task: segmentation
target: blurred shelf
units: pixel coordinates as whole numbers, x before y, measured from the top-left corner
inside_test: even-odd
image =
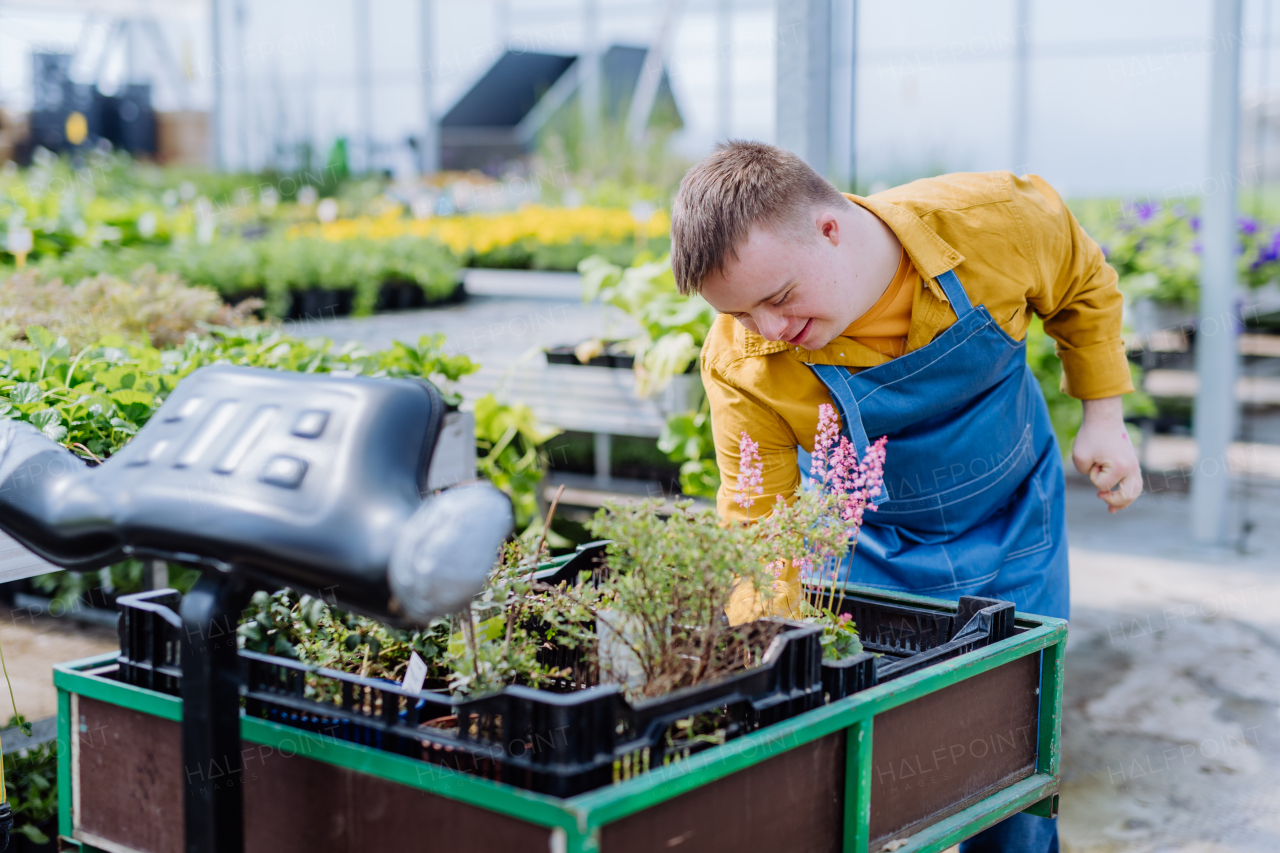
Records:
[[[1143,383],[1144,390],[1153,396],[1194,398],[1198,390],[1198,375],[1192,370],[1152,369],[1145,373]],[[1236,386],[1237,399],[1242,402],[1263,405],[1280,405],[1280,378],[1265,376],[1244,376],[1238,378]]]
[[[1155,435],[1145,440],[1141,454],[1143,469],[1149,472],[1167,472],[1180,471],[1194,473],[1198,456],[1195,438],[1181,436]],[[1231,444],[1227,454],[1227,460],[1232,473],[1280,482],[1280,445],[1243,442],[1236,442]]]

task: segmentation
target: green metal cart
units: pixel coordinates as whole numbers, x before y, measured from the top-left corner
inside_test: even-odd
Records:
[[[938,852],[1021,810],[1049,818],[1057,813],[1062,682],[1067,626],[1063,620],[1017,614],[1016,635],[602,789],[567,799],[546,796],[379,750],[259,719],[242,717],[246,848],[248,852],[413,850],[518,853],[638,853],[642,851],[818,851],[924,853]],[[193,775],[210,785],[233,784],[222,768],[182,768],[181,699],[114,681],[115,655],[109,654],[56,666],[60,741],[59,762],[59,830],[66,849],[181,853],[183,842],[183,788]],[[954,613],[955,603],[848,586],[856,595]]]

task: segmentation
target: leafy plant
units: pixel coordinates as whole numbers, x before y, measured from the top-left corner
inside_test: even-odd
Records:
[[[452,670],[447,679],[455,696],[477,696],[495,692],[512,683],[532,687],[573,683],[574,673],[569,669],[551,667],[539,659],[539,650],[551,646],[567,651],[577,650],[585,666],[595,649],[593,614],[599,594],[589,581],[553,586],[534,580],[533,573],[546,556],[544,537],[536,540],[521,538],[508,544],[484,591],[456,618],[460,629],[450,638],[445,663]]]
[[[1084,214],[1109,263],[1119,274],[1121,288],[1130,299],[1152,299],[1193,309],[1198,300],[1201,253],[1200,219],[1195,205],[1162,206],[1151,202],[1136,202],[1109,209],[1106,217],[1093,210]],[[1249,217],[1240,217],[1237,224],[1237,248],[1240,280],[1249,287],[1259,287],[1275,280],[1280,273],[1280,227]]]
[[[279,232],[254,241],[232,236],[205,243],[189,241],[162,246],[115,249],[80,248],[42,262],[39,267],[43,277],[73,280],[103,272],[124,276],[148,264],[166,273],[176,273],[186,281],[212,289],[225,298],[238,299],[250,294],[265,298],[267,313],[279,317],[288,311],[293,292],[317,289],[352,292],[353,312],[359,315],[373,313],[382,284],[414,284],[421,288],[428,301],[439,301],[453,294],[461,272],[455,255],[436,240],[407,237],[384,241],[362,238],[337,243],[314,236],[290,237]]]
[[[285,589],[272,593],[257,591],[240,620],[238,635],[242,647],[256,652],[286,657],[323,667],[396,682],[402,681],[411,656],[415,652],[428,664],[428,685],[442,685],[448,673],[442,665],[449,637],[449,620],[437,620],[422,631],[408,631],[391,628],[371,619],[333,607],[322,600]],[[318,701],[338,701],[340,697],[327,693],[323,682],[310,680],[306,689],[307,696]]]
[[[715,310],[699,296],[684,296],[679,293],[671,268],[669,254],[656,261],[639,259],[626,270],[598,256],[589,257],[578,266],[582,277],[584,302],[597,299],[624,312],[640,325],[642,332],[627,343],[635,354],[635,367],[638,392],[643,398],[663,389],[673,377],[688,370],[697,358],[715,317]]]
[[[600,660],[605,674],[642,696],[657,696],[682,687],[695,685],[745,666],[757,664],[780,626],[771,622],[754,620],[732,625],[723,618],[734,589],[743,586],[767,602],[773,591],[760,538],[745,525],[721,525],[712,512],[694,510],[690,502],[677,503],[674,514],[664,520],[658,503],[650,501],[641,504],[604,507],[587,526],[596,538],[611,540],[607,550],[608,578],[596,614],[602,629],[631,650],[631,656]],[[642,676],[637,685],[627,664],[632,659]]]
[[[672,461],[680,463],[680,485],[684,495],[714,499],[721,484],[721,480],[715,453],[714,439],[709,404],[705,399],[700,411],[675,414],[668,417],[657,445]]]
[[[478,454],[477,470],[512,498],[518,527],[525,528],[538,517],[537,488],[548,466],[547,456],[542,446],[561,431],[540,424],[529,407],[522,404],[507,405],[500,402],[491,393],[475,401],[474,412]]]
[[[74,284],[65,284],[58,278],[49,279],[35,271],[11,275],[0,287],[0,346],[11,346],[27,339],[26,328],[33,326],[44,328],[56,337],[65,337],[72,348],[79,349],[115,333],[130,341],[164,347],[180,344],[188,333],[199,332],[202,322],[236,327],[250,321],[253,312],[262,302],[249,301],[233,309],[208,288],[188,286],[174,274],[161,274],[149,265],[136,270],[128,281],[106,274],[85,278]]]
[[[3,757],[5,794],[12,810],[14,833],[22,836],[33,845],[49,843],[49,837],[41,828],[57,817],[57,744],[55,740],[31,747],[23,747],[7,752]],[[24,725],[26,720],[14,715],[6,724],[7,728]]]

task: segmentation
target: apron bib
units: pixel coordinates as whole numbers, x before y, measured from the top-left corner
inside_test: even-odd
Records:
[[[866,513],[853,560],[842,562],[836,578],[879,588],[952,598],[975,595],[1014,601],[1019,611],[1061,618],[1068,617],[1068,554],[1064,510],[1064,480],[1060,453],[1040,387],[1026,362],[1025,343],[1013,340],[992,318],[985,306],[973,306],[957,276],[950,270],[937,279],[959,319],[925,347],[857,373],[835,365],[809,365],[828,389],[841,417],[842,430],[863,457],[870,437],[889,436],[882,494],[876,499],[877,511]],[[806,484],[810,455],[799,447],[798,462]]]

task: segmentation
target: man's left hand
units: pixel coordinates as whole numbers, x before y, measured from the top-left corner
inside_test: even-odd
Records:
[[[1088,477],[1098,490],[1098,497],[1108,504],[1110,513],[1115,513],[1128,506],[1141,494],[1143,487],[1139,462],[1124,423],[1121,397],[1115,397],[1083,401],[1084,420],[1073,444],[1072,459],[1077,470]]]

